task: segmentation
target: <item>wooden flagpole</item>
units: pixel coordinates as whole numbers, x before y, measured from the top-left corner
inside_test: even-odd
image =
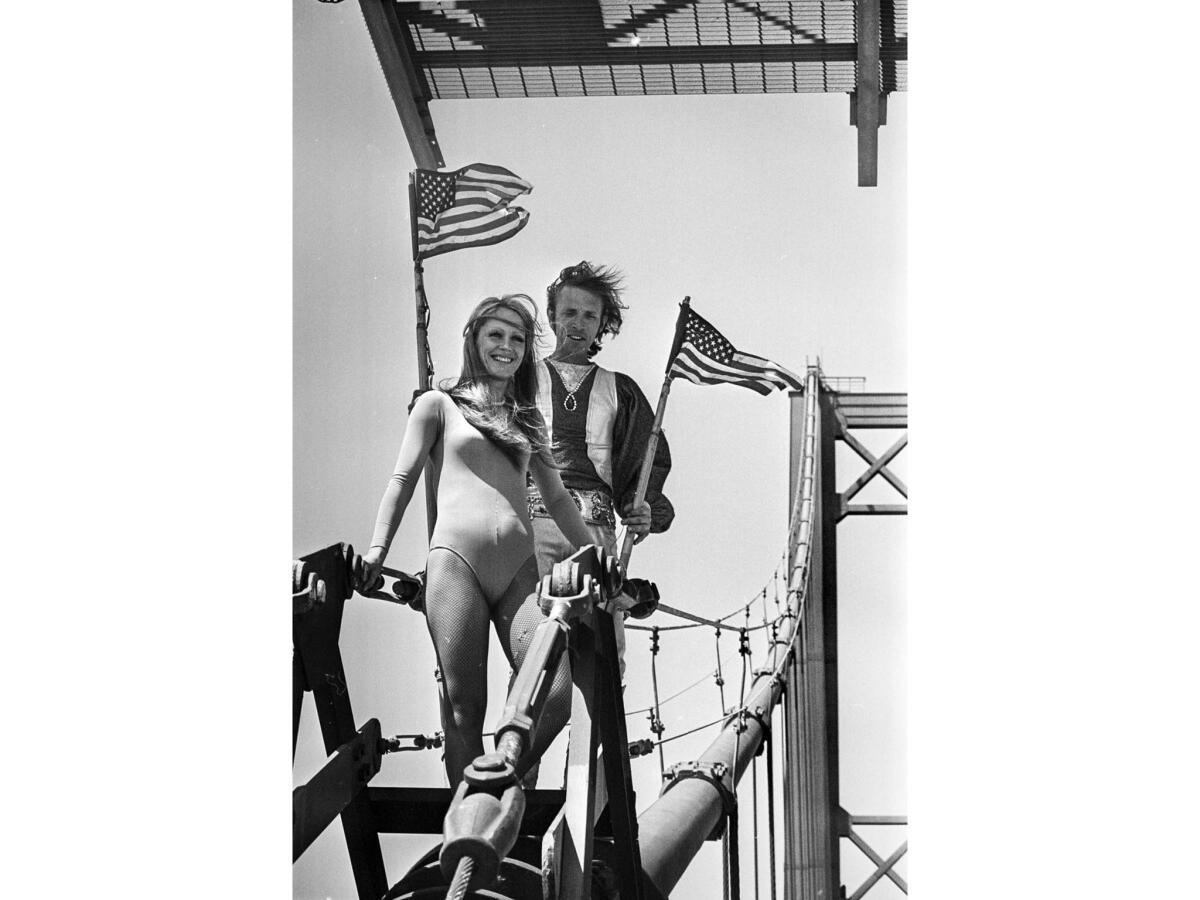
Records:
[[[676,325],[675,335],[666,368],[666,372],[657,405],[654,420],[640,472],[633,502],[635,506],[643,502],[647,491],[653,461],[656,451],[668,396],[673,377],[670,373],[671,366],[681,346],[684,326],[690,302],[690,296],[686,296],[680,304],[680,310]],[[627,530],[620,553],[620,561],[623,571],[627,570],[635,538],[634,534]]]
[[[414,270],[414,282],[416,309],[416,341],[418,368],[418,392],[422,393],[430,389],[433,373],[433,368],[429,350],[427,325],[429,309],[423,283],[423,267],[418,248],[415,173],[410,173],[409,178],[410,229]],[[427,517],[427,533],[431,538],[435,526],[437,513],[436,495],[432,479],[432,463],[427,461],[424,470],[424,482]]]

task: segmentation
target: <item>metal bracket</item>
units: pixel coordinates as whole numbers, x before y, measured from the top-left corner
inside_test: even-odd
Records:
[[[757,706],[752,709],[746,708],[742,714],[747,717],[755,719],[759,724],[763,732],[763,736],[755,756],[761,756],[766,746],[771,733],[771,724],[769,720],[764,718],[761,706]]]
[[[726,822],[737,806],[737,798],[732,789],[732,773],[724,762],[702,762],[692,761],[674,764],[666,770],[663,776],[664,784],[660,792],[660,797],[664,795],[681,780],[688,778],[701,778],[714,786],[722,800],[723,814],[706,840],[712,841],[721,837],[725,831]]]

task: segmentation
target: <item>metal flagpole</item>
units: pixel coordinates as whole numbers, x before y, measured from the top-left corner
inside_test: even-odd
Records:
[[[410,413],[417,396],[430,389],[434,369],[428,342],[429,308],[423,282],[423,269],[418,242],[415,173],[410,172],[408,189],[410,210],[410,230],[412,254],[414,265],[414,286],[416,309],[416,343],[418,367],[418,390],[409,406]],[[433,468],[431,460],[426,460],[423,476],[427,521],[427,536],[431,541],[437,516],[436,494],[433,482]],[[443,723],[449,721],[453,714],[441,675],[441,662],[439,656],[435,674],[438,690],[440,718]]]
[[[418,248],[415,173],[409,173],[410,228],[414,271],[414,279],[416,310],[416,338],[418,369],[418,394],[427,391],[431,388],[433,368],[428,341],[428,327],[429,309],[423,283],[423,267]],[[427,460],[424,471],[424,481],[427,517],[427,534],[432,536],[437,514],[436,496],[432,480],[432,464]]]
[[[666,373],[661,390],[651,431],[639,476],[634,499],[635,506],[644,501],[659,437],[667,399],[672,379],[670,368],[681,345],[684,325],[690,302],[690,296],[686,296],[680,304],[680,310],[676,325],[675,335],[666,368]],[[631,531],[627,531],[621,548],[620,561],[623,570],[627,570],[634,542],[634,536]]]

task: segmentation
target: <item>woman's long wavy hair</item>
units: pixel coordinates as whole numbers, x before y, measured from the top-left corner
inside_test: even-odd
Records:
[[[521,464],[524,452],[532,452],[549,465],[554,466],[544,421],[536,405],[537,383],[534,348],[539,331],[532,298],[524,294],[507,294],[500,297],[488,297],[476,306],[463,330],[463,361],[460,375],[456,381],[447,380],[440,386],[454,401],[467,421],[496,444],[516,463]],[[478,337],[486,321],[502,308],[515,313],[523,324],[526,340],[525,354],[514,376],[510,379],[502,403],[493,400],[488,388],[489,376],[478,349]]]

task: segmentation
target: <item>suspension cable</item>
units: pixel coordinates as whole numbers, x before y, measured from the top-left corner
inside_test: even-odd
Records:
[[[752,817],[753,821],[752,836],[754,868],[754,894],[755,900],[759,900],[759,855],[758,822],[759,818],[758,803],[757,755],[751,759],[752,777]]]
[[[707,681],[711,675],[706,671],[702,676],[692,683],[666,698],[661,701],[660,706],[665,705],[685,693],[697,687]],[[653,706],[637,709],[626,713],[626,717],[629,717],[651,711]],[[726,664],[732,661],[735,654],[731,653],[723,660]]]
[[[775,842],[776,830],[775,826],[774,801],[775,794],[774,781],[773,744],[772,731],[768,730],[766,737],[767,773],[768,838],[771,900],[776,900],[776,869]]]
[[[720,655],[720,646],[719,642],[722,630],[718,627],[715,631],[715,649],[717,661],[717,666],[714,675],[715,682],[719,689],[720,703],[720,708],[723,714],[726,708],[725,701],[723,672]]]
[[[658,627],[653,627],[651,635],[651,660],[652,680],[654,704],[649,716],[650,722],[650,729],[655,735],[658,741],[660,768],[660,777],[665,773],[665,766],[661,735],[665,729],[661,719],[656,666],[656,662],[659,649],[659,634]]]

